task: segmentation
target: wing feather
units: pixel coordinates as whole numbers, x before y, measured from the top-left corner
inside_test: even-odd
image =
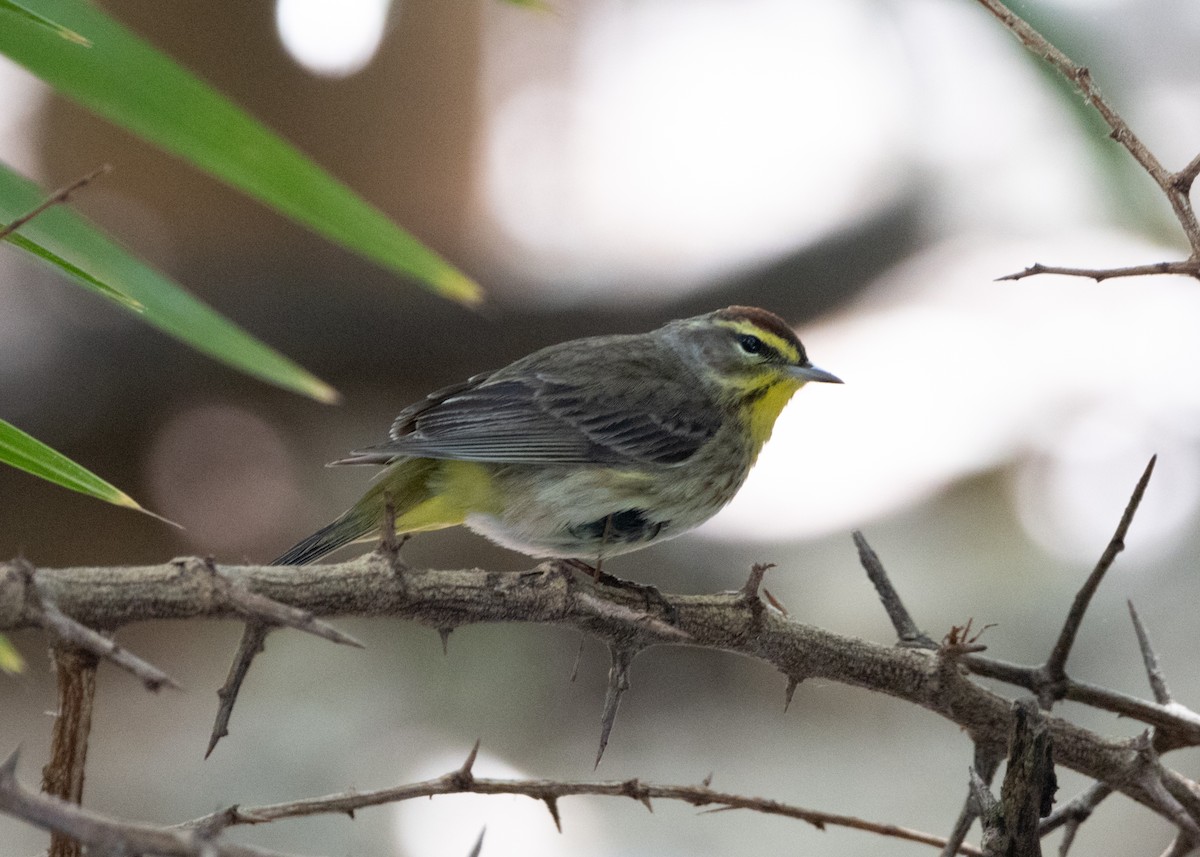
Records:
[[[492,375],[482,375],[439,391],[402,411],[393,425],[389,442],[357,451],[339,463],[385,463],[396,458],[412,456],[503,463],[679,464],[687,460],[718,432],[721,417],[699,383],[664,383],[661,372],[626,373],[601,385],[576,385],[542,371],[516,371],[520,363]]]

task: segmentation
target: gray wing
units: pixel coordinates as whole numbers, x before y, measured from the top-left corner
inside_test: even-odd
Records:
[[[664,384],[661,379],[629,377],[606,382],[603,395],[592,385],[583,388],[540,373],[512,377],[479,376],[440,391],[403,411],[392,426],[390,442],[358,451],[339,463],[385,463],[399,457],[411,456],[504,463],[680,464],[688,459],[719,430],[720,415],[696,385]]]

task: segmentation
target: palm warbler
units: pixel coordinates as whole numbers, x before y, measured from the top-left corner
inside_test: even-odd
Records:
[[[333,464],[372,464],[386,467],[362,499],[344,514],[279,557],[275,564],[302,564],[378,532],[389,507],[399,534],[464,525],[501,545],[534,556],[598,561],[682,534],[710,518],[736,494],[791,395],[808,381],[841,383],[837,377],[812,365],[795,333],[778,316],[758,308],[733,306],[707,314],[671,322],[649,333],[582,338],[544,348],[494,372],[481,374],[432,394],[398,414],[387,442],[358,451]]]

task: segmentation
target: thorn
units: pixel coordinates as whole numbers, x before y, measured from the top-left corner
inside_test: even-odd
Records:
[[[787,713],[793,700],[794,694],[801,680],[789,675],[788,682],[785,692],[785,704],[784,713]]]
[[[208,758],[221,738],[228,735],[228,723],[241,686],[255,656],[265,649],[265,640],[271,628],[264,623],[252,621],[246,624],[239,646],[225,683],[217,692],[219,700],[218,711],[204,758]]]
[[[579,666],[583,652],[585,639],[584,635],[580,632],[579,639],[579,644],[576,653],[570,677],[570,683],[574,683],[577,678]]]
[[[763,595],[769,604],[783,616],[786,618],[790,615],[788,610],[774,597],[770,591],[763,587],[762,591]]]
[[[18,747],[11,752],[0,765],[0,783],[11,781],[14,777],[21,749],[20,744]]]
[[[1169,705],[1173,699],[1165,680],[1148,634],[1131,600],[1127,600],[1128,607],[1138,640],[1149,682],[1156,701],[1162,705]]]
[[[1065,667],[1077,634],[1091,600],[1105,575],[1125,546],[1125,539],[1145,492],[1157,462],[1157,455],[1153,455],[1133,491],[1114,533],[1093,570],[1077,592],[1050,655],[1041,668],[1049,683],[1061,686],[1066,680]],[[1039,692],[1039,696],[1047,696],[1049,702],[1063,698],[1056,688],[1050,688],[1048,683],[1045,693]]]
[[[636,777],[620,782],[621,794],[641,802],[645,806],[649,812],[653,813],[653,807],[647,790]]]
[[[461,778],[464,782],[468,783],[472,782],[473,778],[472,769],[477,757],[478,752],[480,747],[481,739],[477,739],[463,764],[456,773],[457,777]]]
[[[454,629],[449,627],[443,627],[437,629],[440,637],[444,656],[448,655],[448,643],[450,636]]]
[[[989,815],[998,808],[998,802],[984,781],[974,767],[969,767],[969,793],[970,799],[974,804],[973,808],[977,816],[985,816]]]
[[[621,698],[630,685],[628,675],[629,668],[638,650],[633,648],[621,647],[610,644],[611,663],[608,684],[602,717],[602,728],[599,746],[594,765],[594,770],[598,767],[607,745],[612,727],[615,721]]]
[[[741,598],[746,601],[754,600],[758,598],[758,592],[766,571],[777,566],[773,563],[756,563],[751,566],[750,574],[741,590]]]
[[[562,829],[561,820],[557,804],[557,797],[553,795],[547,795],[542,798],[550,813],[554,821],[557,830],[561,835]]]
[[[852,537],[858,551],[860,563],[872,584],[896,632],[900,645],[918,648],[936,649],[937,645],[918,628],[891,582],[879,557],[860,530],[853,530]]]
[[[710,787],[713,779],[713,772],[710,771],[702,781],[702,785],[705,789]]]
[[[482,845],[486,831],[486,824],[481,830],[477,839],[467,857],[479,857],[481,851]]]

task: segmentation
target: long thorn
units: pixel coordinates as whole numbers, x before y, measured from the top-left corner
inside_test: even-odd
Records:
[[[936,649],[937,645],[917,627],[892,584],[878,556],[869,544],[860,530],[854,530],[852,536],[859,553],[860,562],[872,582],[902,644],[917,647]]]
[[[1065,678],[1065,664],[1090,601],[1106,573],[1125,546],[1124,540],[1142,499],[1155,466],[1157,455],[1150,460],[1133,491],[1116,529],[1095,567],[1076,595],[1058,639],[1042,671],[1050,681],[1060,681]],[[1041,703],[1046,704],[1047,700],[1043,699]]]
[[[262,622],[251,621],[246,624],[238,649],[224,685],[218,690],[219,704],[218,711],[205,755],[206,759],[210,756],[220,739],[228,734],[228,723],[241,686],[255,656],[263,651],[266,637],[272,629]]]
[[[615,721],[621,698],[630,685],[628,675],[629,668],[638,650],[636,649],[614,645],[609,645],[612,662],[609,673],[609,680],[602,718],[602,728],[599,746],[595,761],[594,768],[598,767],[607,745],[612,727]]]
[[[1127,602],[1150,685],[1156,701],[1160,704],[1168,706],[1173,700],[1147,632],[1131,600]]]

